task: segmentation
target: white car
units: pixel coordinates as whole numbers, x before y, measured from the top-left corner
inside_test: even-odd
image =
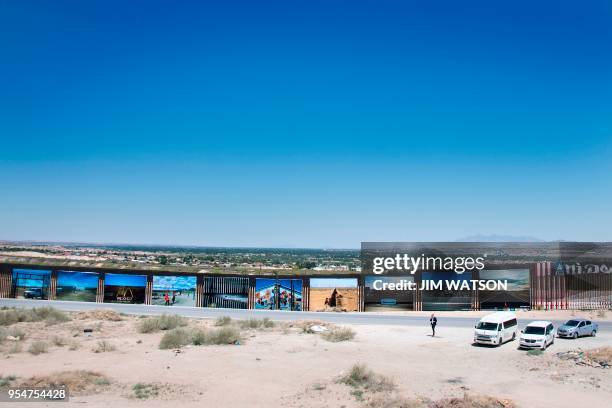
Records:
[[[521,331],[520,342],[520,348],[526,348],[528,349],[537,348],[544,350],[550,345],[554,344],[555,331],[552,322],[548,321],[535,321],[528,324],[525,329]]]
[[[500,345],[505,342],[514,340],[516,338],[517,326],[517,319],[515,313],[505,312],[496,312],[483,317],[475,327],[474,338],[474,343],[481,344],[496,345]]]

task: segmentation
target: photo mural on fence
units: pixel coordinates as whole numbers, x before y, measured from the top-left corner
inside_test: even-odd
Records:
[[[56,299],[66,301],[78,301],[95,302],[99,278],[99,274],[94,272],[84,272],[62,271],[58,271],[57,278]]]
[[[485,270],[479,272],[479,280],[493,280],[497,279],[506,280],[508,284],[506,290],[500,291],[480,291],[479,294],[481,309],[493,309],[516,308],[530,305],[529,288],[529,281],[530,271],[526,268],[521,269]]]
[[[255,309],[283,310],[302,311],[302,279],[280,279],[256,278],[255,301]]]
[[[414,276],[386,276],[376,275],[374,276],[366,276],[364,280],[365,284],[364,295],[365,293],[365,311],[383,311],[406,310],[414,310],[414,291],[404,290],[391,290],[387,289],[389,284],[399,284],[406,281],[413,282]]]
[[[467,310],[471,309],[472,294],[472,290],[450,290],[445,284],[442,289],[426,290],[422,291],[423,310],[428,311],[463,310]],[[459,274],[454,272],[438,271],[434,272],[424,271],[421,275],[422,281],[435,282],[470,281],[472,278],[472,273],[468,271]]]
[[[203,307],[209,307],[224,308],[247,309],[248,305],[249,281],[249,277],[205,277],[203,289]]]
[[[130,303],[141,304],[145,302],[145,290],[147,278],[143,275],[113,274],[110,273],[105,275],[104,302],[111,303]]]
[[[13,295],[15,298],[38,299],[49,299],[49,291],[51,271],[47,270],[21,269],[13,269],[12,284]]]
[[[358,283],[356,278],[312,278],[310,281],[310,299],[309,307],[311,311],[357,311],[359,304],[359,296]]]
[[[177,276],[155,275],[153,278],[152,305],[179,306],[195,306],[196,290],[196,276]]]

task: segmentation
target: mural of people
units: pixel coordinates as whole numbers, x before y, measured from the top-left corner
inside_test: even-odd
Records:
[[[277,279],[259,278],[256,280],[255,301],[255,309],[283,310],[289,310],[298,311],[302,310],[302,283],[301,279]]]
[[[195,306],[196,290],[196,276],[178,276],[154,275],[153,280],[152,304],[157,305],[174,306],[172,305],[183,306]]]

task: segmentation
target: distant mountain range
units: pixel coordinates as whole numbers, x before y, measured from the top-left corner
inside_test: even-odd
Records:
[[[497,234],[486,235],[482,234],[474,235],[462,238],[456,240],[456,242],[544,242],[546,241],[539,238],[528,236],[497,235]]]

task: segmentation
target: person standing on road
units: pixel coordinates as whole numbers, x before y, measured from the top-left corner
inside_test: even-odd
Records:
[[[435,328],[437,324],[437,319],[433,313],[432,312],[430,319],[430,323],[432,330],[432,337],[435,337]]]

